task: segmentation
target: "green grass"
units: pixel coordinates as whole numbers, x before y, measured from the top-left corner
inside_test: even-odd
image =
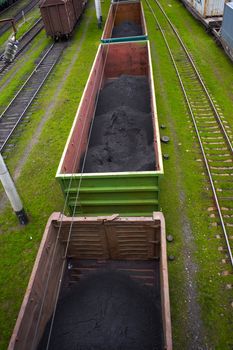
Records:
[[[19,39],[27,32],[40,17],[40,11],[38,7],[37,7],[33,9],[25,15],[25,21],[22,19],[16,23],[17,33],[17,34],[16,38]],[[13,33],[13,31],[12,26],[10,29],[6,31],[3,35],[0,36],[0,52],[4,51],[6,43],[9,38]]]
[[[167,247],[177,258],[173,263],[169,263],[169,273],[174,343],[174,349],[188,348],[188,337],[185,330],[185,322],[187,315],[184,286],[185,278],[182,257],[183,252],[182,237],[185,233],[182,217],[187,216],[190,222],[196,248],[193,253],[195,262],[198,266],[196,281],[198,288],[198,296],[205,328],[206,343],[212,348],[221,349],[231,349],[231,324],[232,310],[230,306],[230,294],[225,289],[226,283],[232,283],[232,276],[222,277],[221,273],[223,269],[230,268],[221,264],[222,255],[218,250],[219,245],[224,245],[224,241],[219,241],[214,237],[220,230],[211,226],[211,221],[207,208],[213,205],[210,192],[206,192],[207,182],[202,163],[196,161],[201,157],[195,136],[190,137],[191,123],[183,103],[183,97],[179,89],[179,85],[160,34],[154,30],[154,23],[151,16],[148,12],[146,4],[144,4],[152,50],[159,119],[161,124],[167,124],[167,129],[160,133],[171,136],[171,144],[163,146],[163,153],[170,153],[170,159],[165,162],[165,175],[161,187],[161,203],[166,220],[167,230],[175,236],[175,243]],[[227,90],[232,84],[232,67],[225,55],[214,43],[212,38],[208,37],[202,27],[190,16],[179,2],[173,0],[171,9],[166,2],[162,1],[171,18],[175,23],[195,59],[207,85],[211,93],[224,109],[224,115],[230,124],[233,113],[229,113],[232,106],[232,97]],[[218,87],[216,73],[221,71],[221,80]],[[208,51],[208,60],[202,59],[207,56]],[[158,18],[160,13],[156,12]]]
[[[174,345],[175,349],[188,349],[188,338],[186,334],[188,304],[185,284],[186,276],[183,253],[184,249],[185,220],[189,221],[195,241],[194,261],[199,265],[196,281],[199,288],[198,295],[203,317],[207,344],[215,349],[230,349],[229,341],[231,337],[230,319],[232,312],[230,308],[228,291],[224,289],[227,282],[232,283],[232,276],[223,277],[220,275],[223,267],[220,263],[222,255],[217,249],[221,243],[215,239],[217,229],[210,226],[211,220],[206,209],[213,204],[210,193],[206,191],[207,183],[202,164],[196,161],[201,157],[194,133],[190,134],[192,127],[174,70],[160,34],[155,28],[153,20],[144,3],[150,40],[151,44],[158,112],[160,124],[165,124],[167,129],[161,130],[161,134],[170,136],[170,143],[162,146],[163,152],[170,154],[170,160],[164,161],[165,175],[161,182],[161,206],[165,215],[167,232],[174,236],[174,242],[168,245],[168,254],[175,255],[175,260],[169,263],[169,277]],[[7,158],[7,164],[12,174],[34,136],[35,131],[49,108],[51,101],[54,101],[54,107],[43,127],[41,135],[31,151],[17,183],[18,187],[31,222],[24,228],[19,226],[16,218],[9,205],[0,215],[0,349],[6,349],[22,300],[45,225],[51,212],[63,210],[63,196],[55,178],[57,167],[98,46],[101,33],[97,28],[94,9],[89,5],[72,39],[71,43],[40,94],[37,105],[33,109],[31,119],[17,143],[16,148]],[[231,107],[232,103],[232,67],[222,51],[216,46],[200,26],[177,1],[171,0],[171,8],[164,3],[178,29],[182,31],[183,37],[199,66],[209,89],[224,110],[224,114],[229,123],[232,121]],[[57,97],[57,88],[69,66],[80,44],[85,26],[89,19],[90,23],[81,45],[78,58]],[[220,87],[212,86],[218,80],[216,73],[221,72]],[[102,3],[104,18],[110,3]],[[9,88],[10,96],[14,88]],[[196,45],[197,37],[200,44]],[[208,60],[202,58],[208,56]]]
[[[48,45],[52,41],[45,36],[45,32],[46,31],[42,30],[35,39],[32,44],[30,48],[27,52],[27,55],[25,55],[19,60],[15,64],[4,76],[0,83],[0,89],[7,84],[7,88],[2,89],[0,97],[0,106],[1,106],[0,110],[2,110],[6,107],[13,97],[16,92],[33,70],[38,62],[38,58],[44,51]]]

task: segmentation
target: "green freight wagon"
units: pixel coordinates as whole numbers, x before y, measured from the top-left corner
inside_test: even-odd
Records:
[[[161,151],[160,139],[152,70],[150,48],[148,40],[141,42],[135,42],[104,44],[100,45],[92,68],[69,136],[57,171],[56,177],[60,184],[70,211],[71,215],[110,215],[113,213],[117,213],[123,216],[150,216],[152,212],[159,209],[159,180],[163,173],[163,165]],[[99,91],[107,82],[118,78],[124,74],[138,77],[146,77],[149,85],[150,94],[151,126],[153,133],[153,141],[152,151],[154,155],[154,168],[149,171],[134,171],[83,173],[81,169],[83,160],[85,157],[92,119],[95,114],[96,103]]]

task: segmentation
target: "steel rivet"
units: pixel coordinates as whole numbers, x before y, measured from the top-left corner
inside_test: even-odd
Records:
[[[174,239],[172,235],[168,235],[167,237],[167,241],[170,242],[172,242]]]
[[[170,140],[171,139],[167,136],[163,136],[162,135],[161,140],[163,143],[168,143]]]

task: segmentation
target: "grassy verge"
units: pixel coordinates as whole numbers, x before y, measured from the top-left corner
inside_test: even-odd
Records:
[[[168,3],[163,0],[160,1],[162,5],[180,33],[185,43],[190,50],[195,61],[209,91],[216,101],[223,113],[231,128],[233,128],[233,117],[232,112],[233,94],[232,63],[221,47],[217,46],[212,36],[207,34],[203,25],[192,17],[179,0],[173,0]]]
[[[187,215],[190,223],[196,249],[193,253],[193,261],[199,267],[195,278],[198,288],[198,298],[201,308],[201,312],[205,327],[204,333],[204,340],[209,348],[224,349],[231,349],[231,323],[232,311],[230,305],[230,292],[225,289],[226,283],[232,283],[232,276],[222,276],[222,271],[228,267],[221,264],[222,254],[218,251],[218,247],[225,244],[223,240],[217,240],[216,236],[219,232],[219,228],[212,225],[212,220],[207,209],[213,205],[211,194],[207,189],[208,185],[202,164],[200,152],[190,120],[183,103],[183,97],[180,92],[179,84],[172,68],[170,58],[166,55],[161,36],[155,29],[153,19],[144,4],[151,43],[156,85],[157,100],[160,123],[166,124],[167,128],[162,133],[171,136],[171,145],[163,145],[163,151],[170,154],[170,159],[165,164],[165,175],[161,185],[161,204],[166,217],[167,231],[175,235],[175,243],[167,248],[177,257],[175,261],[169,264],[169,273],[174,341],[174,348],[179,349],[188,348],[188,340],[186,320],[188,300],[185,291],[185,280],[187,275],[184,269],[182,257],[184,253],[183,246],[185,231],[185,225],[179,226],[183,216]],[[216,89],[217,72],[221,71],[221,81],[226,81],[226,85],[231,84],[232,68],[224,54],[212,41],[205,32],[177,1],[172,1],[168,4],[162,1],[171,18],[175,23],[196,61],[201,72],[205,72],[204,77],[206,83],[211,92],[219,103],[220,107],[223,105],[226,118],[230,122],[232,115],[226,113],[232,104],[232,100],[227,88],[227,90],[220,81],[221,88]],[[211,57],[211,62],[203,59],[207,54],[208,49],[208,58]],[[220,96],[217,89],[222,89]],[[203,45],[196,45],[197,41]]]
[[[38,7],[37,7],[32,10],[25,15],[25,20],[23,19],[17,22],[16,26],[17,28],[17,39],[21,39],[19,38],[28,31],[40,17],[40,11]],[[6,42],[13,33],[13,31],[11,27],[10,29],[5,32],[0,38],[0,52],[4,51]]]
[[[34,69],[39,58],[46,48],[51,41],[45,35],[44,29],[34,40],[30,48],[25,55],[20,58],[15,64],[10,71],[6,73],[0,83],[0,88],[1,92],[0,99],[1,110],[3,110],[8,104],[13,97],[16,92]]]

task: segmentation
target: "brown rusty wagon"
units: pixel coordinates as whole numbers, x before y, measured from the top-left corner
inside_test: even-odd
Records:
[[[147,40],[147,32],[146,23],[144,15],[143,6],[141,2],[122,2],[118,3],[113,3],[111,4],[101,40],[103,43],[120,42],[128,41]]]
[[[21,350],[36,349],[54,309],[59,285],[62,279],[60,296],[65,294],[70,285],[80,287],[82,282],[92,277],[95,270],[99,271],[110,268],[113,273],[121,271],[138,284],[151,291],[157,290],[156,298],[161,310],[161,349],[172,350],[172,344],[170,310],[167,262],[166,247],[165,224],[163,214],[155,211],[151,217],[120,217],[116,215],[105,217],[90,217],[68,218],[56,212],[51,216],[47,224],[41,243],[27,289],[9,346],[9,350]],[[139,327],[144,328],[143,322],[139,322]],[[112,324],[109,324],[107,331],[111,330]],[[92,333],[90,329],[89,336],[91,341]],[[111,309],[111,302],[107,307]],[[97,303],[102,303],[101,298]],[[84,295],[89,291],[85,290]],[[126,343],[124,348],[128,348]],[[117,313],[114,318],[117,319]]]
[[[52,38],[56,39],[64,37],[68,38],[72,33],[73,30],[84,9],[86,2],[83,0],[40,0],[39,6],[47,35],[52,37]]]

